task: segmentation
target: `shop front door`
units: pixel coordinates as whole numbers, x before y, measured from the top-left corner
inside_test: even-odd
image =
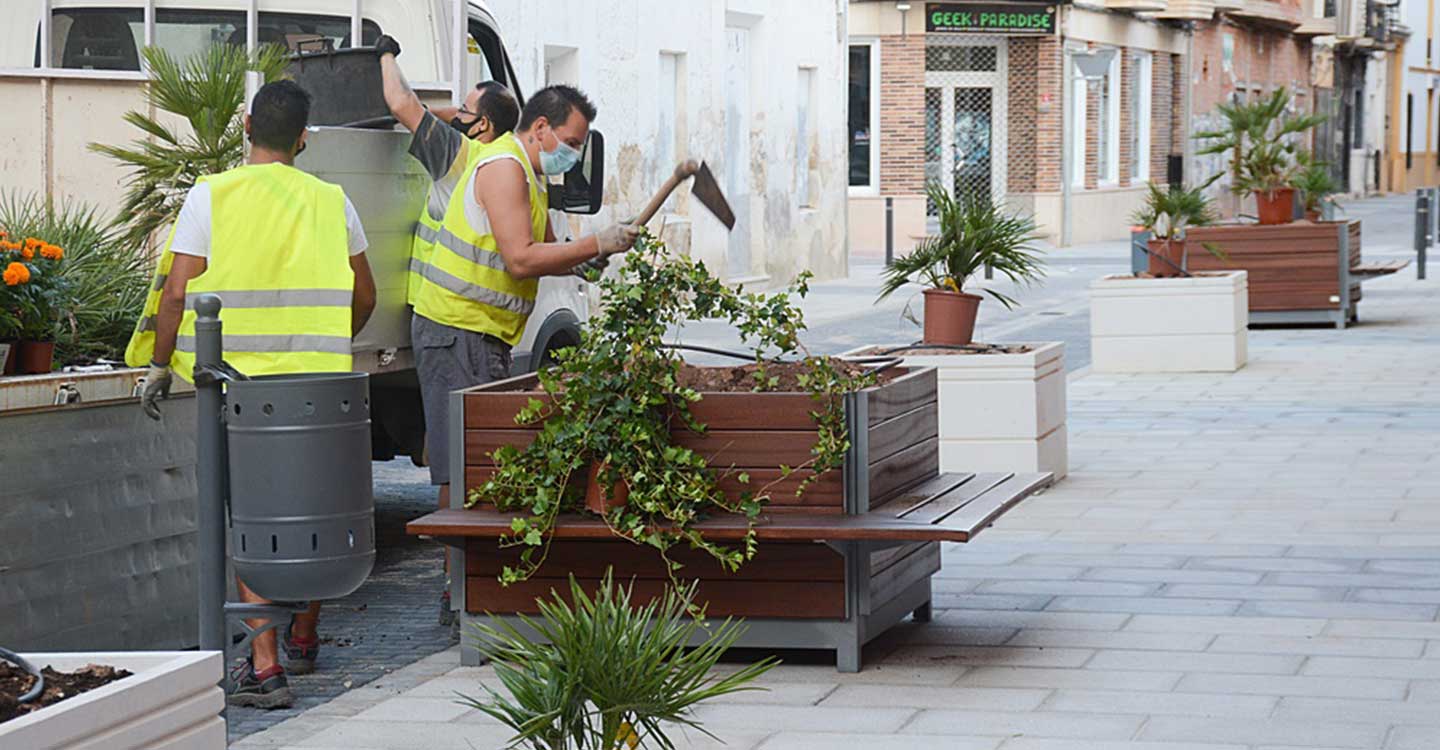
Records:
[[[988,201],[1002,200],[1005,196],[1005,125],[1004,44],[942,44],[928,49],[925,98],[926,146],[926,181],[940,184],[950,195]]]

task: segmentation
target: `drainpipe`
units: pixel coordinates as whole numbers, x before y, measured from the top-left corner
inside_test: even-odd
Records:
[[[1195,163],[1195,146],[1190,134],[1193,123],[1193,97],[1191,93],[1193,74],[1194,35],[1198,25],[1195,21],[1186,24],[1185,46],[1182,84],[1180,88],[1182,95],[1182,126],[1181,130],[1182,148],[1182,175],[1189,175],[1193,184],[1198,167]]]

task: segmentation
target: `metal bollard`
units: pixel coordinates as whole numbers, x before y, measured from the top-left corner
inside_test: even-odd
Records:
[[[1431,220],[1430,216],[1429,191],[1425,189],[1416,189],[1416,216],[1415,221],[1414,244],[1417,255],[1417,279],[1425,279],[1425,267],[1427,250],[1431,240],[1430,233]]]
[[[885,197],[885,263],[887,267],[893,263],[894,257],[894,216],[893,197]]]
[[[201,650],[225,651],[227,647],[225,604],[227,588],[226,572],[225,445],[225,428],[222,417],[224,406],[222,381],[211,379],[207,382],[196,382],[197,414],[197,453],[199,580],[199,646]],[[221,298],[212,294],[200,295],[196,303],[196,353],[194,369],[219,366],[221,359]]]

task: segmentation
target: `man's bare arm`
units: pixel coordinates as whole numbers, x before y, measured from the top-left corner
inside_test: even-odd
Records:
[[[352,295],[352,337],[358,335],[370,318],[375,308],[377,300],[376,286],[370,266],[364,252],[350,256],[349,262],[354,275],[354,283]]]
[[[520,164],[510,159],[500,159],[479,167],[474,181],[477,200],[485,210],[508,274],[518,279],[567,274],[576,266],[599,255],[600,247],[595,235],[588,235],[570,242],[535,242],[532,235],[526,177]]]
[[[185,307],[187,283],[207,269],[207,262],[204,258],[176,253],[174,257],[165,283],[157,313],[156,336],[153,357],[154,363],[169,364],[177,343],[178,331]]]
[[[387,53],[380,56],[384,97],[388,108],[401,125],[411,132],[415,132],[424,116],[425,108],[400,71],[395,55]]]

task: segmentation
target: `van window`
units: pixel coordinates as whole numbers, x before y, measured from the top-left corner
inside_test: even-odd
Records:
[[[52,66],[62,68],[139,71],[144,32],[142,9],[67,9],[54,11],[52,17]],[[229,44],[243,46],[246,42],[246,20],[244,12],[170,9],[156,9],[155,43],[177,58],[183,59],[204,51],[212,44]],[[312,50],[311,43],[327,40],[336,48],[351,47],[350,22],[348,17],[261,12],[258,39],[261,44],[283,44],[293,52],[302,46]],[[373,45],[381,33],[379,25],[367,19],[362,21],[362,46]]]
[[[472,19],[469,24],[469,38],[467,42],[467,56],[466,79],[472,85],[488,80],[494,80],[508,86],[519,102],[523,105],[525,99],[509,69],[503,46],[495,30],[484,24]]]

